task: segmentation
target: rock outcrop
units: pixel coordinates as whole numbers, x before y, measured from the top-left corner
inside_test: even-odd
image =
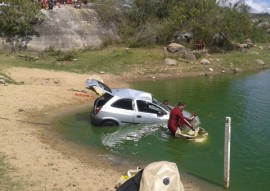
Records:
[[[93,7],[90,3],[82,6],[81,9],[76,9],[70,5],[62,5],[60,8],[56,7],[52,10],[41,10],[44,16],[44,20],[36,29],[40,35],[39,37],[34,37],[28,44],[28,49],[42,51],[47,48],[52,47],[63,50],[63,51],[75,49],[92,48],[96,48],[101,46],[103,41],[105,37],[109,38],[114,39],[118,38],[116,31],[113,27],[105,27],[99,22],[98,15]]]

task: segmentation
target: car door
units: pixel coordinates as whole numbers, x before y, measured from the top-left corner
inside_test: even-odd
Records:
[[[113,118],[117,119],[120,123],[125,124],[134,123],[134,114],[135,112],[134,107],[133,100],[128,98],[122,98],[117,100],[111,104],[110,114]]]
[[[136,100],[136,106],[134,119],[134,123],[159,123],[168,120],[169,116],[169,114],[163,109],[157,105],[143,100]]]

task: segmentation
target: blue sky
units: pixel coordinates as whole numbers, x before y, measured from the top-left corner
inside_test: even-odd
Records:
[[[245,0],[245,3],[251,7],[251,12],[254,13],[270,13],[270,0]],[[234,3],[240,0],[228,0],[227,3],[230,2]]]
[[[251,11],[255,13],[259,13],[264,12],[264,13],[266,12],[270,13],[270,0],[245,0],[246,4],[250,6],[252,9]]]

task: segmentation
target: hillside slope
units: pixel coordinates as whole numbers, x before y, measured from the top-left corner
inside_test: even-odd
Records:
[[[96,11],[93,9],[93,5],[87,4],[88,5],[83,5],[81,9],[76,9],[71,5],[62,5],[60,8],[56,7],[52,10],[41,10],[44,16],[44,20],[41,24],[37,26],[37,31],[41,35],[38,37],[34,37],[32,41],[30,41],[28,45],[28,49],[37,50],[41,51],[51,46],[57,49],[66,50],[78,49],[87,48],[94,48],[99,47],[102,43],[102,38],[105,36],[109,36],[113,38],[117,38],[116,30],[111,27],[110,28],[102,26],[98,20]]]

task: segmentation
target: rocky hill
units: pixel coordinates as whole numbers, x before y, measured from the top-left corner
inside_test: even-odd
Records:
[[[41,51],[49,47],[53,47],[57,49],[66,50],[78,49],[89,48],[96,48],[100,46],[104,37],[117,38],[116,30],[112,27],[106,27],[101,24],[98,20],[98,16],[94,8],[93,4],[89,3],[89,4],[84,5],[84,3],[80,9],[75,8],[71,5],[61,5],[61,7],[56,7],[52,10],[40,10],[43,14],[43,22],[37,26],[36,30],[40,35],[39,37],[35,37],[30,41],[28,45],[28,49],[36,50]]]

